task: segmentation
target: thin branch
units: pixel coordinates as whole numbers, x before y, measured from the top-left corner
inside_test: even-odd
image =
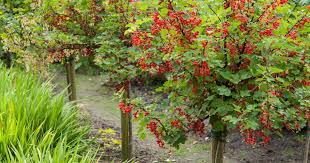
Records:
[[[207,5],[212,12],[216,15],[218,19],[222,22],[221,18],[220,18],[216,12],[212,9],[211,5],[207,4],[209,5]]]
[[[295,29],[296,25],[297,25],[306,17],[309,12],[308,10],[307,13],[303,16],[302,17],[302,18],[295,23],[286,34],[285,36],[287,36],[289,34]]]

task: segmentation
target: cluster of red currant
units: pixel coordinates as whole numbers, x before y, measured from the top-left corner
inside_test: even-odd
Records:
[[[127,104],[123,101],[122,100],[119,104],[119,106],[120,110],[124,113],[131,113],[131,112],[134,107],[135,106],[131,104]]]

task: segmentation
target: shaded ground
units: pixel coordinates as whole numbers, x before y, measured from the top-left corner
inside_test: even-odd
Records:
[[[100,153],[104,161],[102,162],[108,162],[112,160],[118,162],[120,159],[120,145],[118,143],[108,143],[105,139],[106,133],[102,134],[103,132],[110,131],[111,128],[115,131],[115,135],[108,135],[109,139],[120,140],[120,113],[118,109],[118,104],[113,98],[113,90],[107,87],[103,87],[102,78],[101,76],[93,76],[77,75],[77,83],[79,102],[80,107],[89,114],[88,118],[92,121],[93,129],[92,134],[102,146],[102,150]],[[225,163],[249,162],[250,163],[298,163],[302,161],[303,138],[299,136],[287,135],[283,138],[277,138],[272,140],[271,144],[263,148],[254,148],[245,144],[240,140],[242,139],[239,133],[231,133],[228,139],[229,142],[226,147],[225,159]],[[210,162],[210,155],[211,149],[210,140],[207,135],[203,138],[194,138],[190,140],[178,150],[172,149],[159,149],[151,137],[144,141],[139,140],[134,136],[134,151],[135,161],[142,162],[179,162],[190,163],[194,162],[201,163],[206,163]],[[65,88],[65,75],[57,75],[55,80],[60,89]],[[133,130],[137,129],[134,124]]]
[[[304,136],[300,134],[294,134],[286,132],[283,137],[273,136],[270,143],[263,147],[258,147],[254,148],[240,141],[241,137],[239,133],[234,133],[230,134],[228,139],[229,143],[227,143],[226,153],[228,157],[240,160],[240,162],[251,163],[303,163],[304,145]]]

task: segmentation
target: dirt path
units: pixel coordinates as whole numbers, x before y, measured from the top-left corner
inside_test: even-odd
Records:
[[[120,115],[117,109],[118,105],[115,99],[113,99],[113,90],[111,90],[105,87],[102,87],[102,82],[100,76],[94,77],[90,76],[78,75],[78,77],[77,94],[80,101],[79,102],[80,105],[87,110],[95,113],[99,115],[105,119],[106,121],[113,122],[118,127],[120,127],[119,120],[120,122]]]

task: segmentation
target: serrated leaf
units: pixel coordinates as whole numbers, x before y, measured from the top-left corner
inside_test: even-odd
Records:
[[[227,116],[226,116],[223,118],[224,120],[229,122],[230,123],[234,124],[234,125],[238,123],[239,119],[230,115],[229,115]]]
[[[259,125],[256,121],[252,120],[246,120],[245,123],[245,128],[250,129],[256,130],[259,126]]]
[[[219,95],[230,96],[231,94],[231,90],[225,86],[220,86],[219,88],[218,86],[218,90],[217,88]]]
[[[240,91],[240,96],[242,97],[246,97],[250,96],[250,91],[248,90],[244,90]]]

